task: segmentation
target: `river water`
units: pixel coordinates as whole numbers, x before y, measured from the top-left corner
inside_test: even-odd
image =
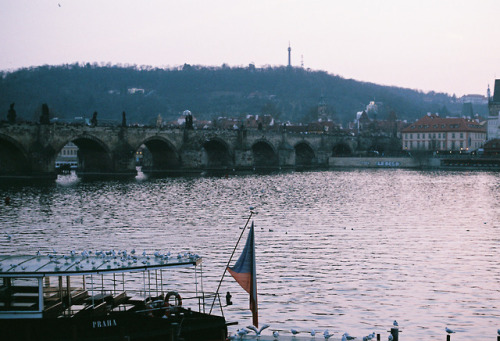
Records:
[[[259,320],[286,334],[292,328],[304,331],[329,329],[338,339],[345,331],[360,338],[374,331],[385,339],[394,319],[399,322],[402,340],[445,340],[445,326],[456,330],[453,340],[493,340],[500,326],[500,173],[392,170],[353,170],[217,177],[149,179],[141,175],[129,181],[83,181],[73,176],[61,176],[53,183],[0,184],[0,243],[1,253],[34,254],[37,250],[67,252],[73,249],[138,249],[180,252],[191,250],[204,257],[204,290],[214,292],[234,246],[249,215],[249,206],[255,207],[256,256],[258,277]],[[224,310],[227,320],[240,322],[229,331],[251,324],[247,295],[229,275],[222,283],[221,292],[231,291],[234,304]],[[233,262],[239,254],[246,239],[244,235]],[[11,205],[4,205],[3,198],[9,196]]]

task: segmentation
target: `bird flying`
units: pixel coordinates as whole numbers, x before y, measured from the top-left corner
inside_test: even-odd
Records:
[[[261,332],[265,329],[269,327],[269,325],[267,324],[263,324],[265,325],[262,325],[260,329],[257,329],[255,326],[251,325],[247,326],[247,328],[255,332],[257,336],[260,336]]]

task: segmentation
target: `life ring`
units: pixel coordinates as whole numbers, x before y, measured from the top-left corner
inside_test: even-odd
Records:
[[[168,308],[170,305],[170,297],[174,296],[175,299],[173,307],[181,307],[182,305],[182,299],[178,292],[172,291],[171,291],[166,294],[165,303]]]

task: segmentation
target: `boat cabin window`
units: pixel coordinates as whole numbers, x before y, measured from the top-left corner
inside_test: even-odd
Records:
[[[0,286],[0,311],[39,311],[39,293],[38,278],[2,278],[2,282]]]

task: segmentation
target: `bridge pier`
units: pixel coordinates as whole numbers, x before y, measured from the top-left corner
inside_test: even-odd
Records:
[[[78,148],[78,175],[85,176],[130,177],[136,176],[135,152],[144,149],[143,168],[144,173],[159,174],[197,174],[208,171],[229,172],[237,171],[307,169],[328,167],[329,158],[336,155],[352,155],[358,144],[352,136],[320,133],[318,134],[296,133],[288,131],[236,130],[188,130],[147,127],[122,127],[100,126],[92,127],[84,125],[22,123],[24,124],[0,124],[0,178],[14,177],[23,178],[27,177],[51,179],[56,179],[55,159],[64,146],[70,142],[74,143]]]

